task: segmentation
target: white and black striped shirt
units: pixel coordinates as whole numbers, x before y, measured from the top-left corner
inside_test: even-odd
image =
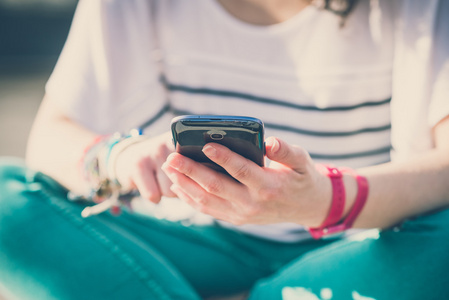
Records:
[[[357,168],[390,161],[392,118],[390,111],[392,95],[398,84],[405,84],[407,74],[397,74],[402,62],[398,62],[397,20],[400,10],[390,1],[379,1],[380,7],[371,10],[369,1],[361,0],[341,29],[339,17],[311,5],[286,22],[269,26],[255,26],[240,21],[231,16],[216,1],[208,0],[183,1],[179,0],[148,1],[139,0],[119,1],[84,0],[80,1],[69,38],[46,90],[48,96],[60,100],[61,107],[71,118],[100,133],[123,131],[139,126],[152,135],[168,131],[171,117],[181,114],[245,115],[259,118],[265,122],[267,136],[273,135],[305,148],[316,162],[328,162]],[[280,240],[296,240],[304,236],[296,225],[281,224],[269,228],[248,229],[256,234]],[[448,115],[449,105],[438,98],[437,102]],[[156,63],[155,54],[162,55],[162,63]],[[397,141],[400,149],[408,148]]]

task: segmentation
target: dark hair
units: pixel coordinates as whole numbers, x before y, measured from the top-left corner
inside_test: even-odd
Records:
[[[342,18],[346,18],[353,9],[355,5],[358,0],[324,0],[324,9],[328,10],[342,17]]]
[[[320,3],[321,8],[327,10],[341,17],[340,23],[340,27],[343,28],[347,17],[351,12],[354,8],[358,0],[318,0],[319,4]],[[311,0],[313,1],[311,2],[315,1],[317,0]]]

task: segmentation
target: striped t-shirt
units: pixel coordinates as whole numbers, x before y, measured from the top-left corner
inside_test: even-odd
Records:
[[[169,122],[173,116],[183,114],[245,115],[260,118],[265,124],[267,136],[275,136],[305,148],[316,162],[325,162],[357,168],[390,161],[392,121],[390,107],[394,86],[393,80],[397,42],[396,22],[400,9],[387,0],[374,2],[379,4],[374,8],[371,1],[361,0],[341,28],[339,16],[310,5],[286,22],[269,26],[257,26],[238,21],[214,0],[165,0],[159,1],[129,0],[80,0],[68,40],[46,90],[47,96],[58,100],[65,113],[74,120],[99,133],[107,133],[141,127],[152,136],[169,130]],[[278,224],[266,226],[246,226],[241,229],[259,235],[280,240],[296,240],[307,236],[298,224]]]

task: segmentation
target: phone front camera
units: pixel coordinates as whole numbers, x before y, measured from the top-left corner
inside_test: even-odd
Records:
[[[211,139],[216,140],[222,140],[224,137],[224,135],[220,133],[214,133],[210,135]]]

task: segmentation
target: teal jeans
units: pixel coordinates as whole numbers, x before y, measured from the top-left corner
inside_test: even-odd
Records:
[[[260,239],[217,226],[184,225],[124,211],[119,217],[107,213],[85,219],[81,217],[82,204],[66,200],[67,191],[50,178],[40,173],[27,169],[21,162],[3,159],[0,163],[0,284],[19,299],[200,299],[218,295],[229,295],[248,290],[250,299],[288,300],[299,299],[408,299],[449,299],[449,209],[404,222],[400,228],[381,232],[371,231],[371,235],[365,234],[336,241],[307,241],[300,243],[279,243]]]

